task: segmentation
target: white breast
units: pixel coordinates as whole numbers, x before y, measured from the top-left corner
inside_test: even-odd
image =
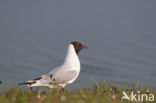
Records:
[[[47,74],[52,74],[58,71],[64,70],[62,71],[68,71],[72,70],[77,71],[77,75],[69,81],[66,82],[66,84],[68,84],[74,82],[78,76],[80,71],[80,62],[78,56],[75,51],[74,47],[71,43],[68,47],[67,52],[67,54],[64,61],[62,65],[56,68]]]
[[[72,67],[70,66],[75,67],[75,66],[79,67],[79,68],[74,68],[76,69],[80,69],[80,61],[79,60],[78,56],[75,51],[74,46],[71,44],[70,44],[67,50],[67,54],[63,64],[64,66],[68,66]]]
[[[74,82],[77,77],[78,77],[80,70],[80,63],[77,53],[76,53],[73,45],[71,44],[70,44],[67,50],[67,54],[64,62],[62,66],[63,66],[67,69],[77,70],[76,71],[78,72],[77,76],[74,76],[76,77],[71,80],[67,82],[70,83]]]

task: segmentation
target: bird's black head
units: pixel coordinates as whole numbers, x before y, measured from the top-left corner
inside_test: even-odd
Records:
[[[84,45],[77,41],[74,41],[70,43],[73,44],[74,47],[77,54],[79,53],[79,51],[85,48],[89,48],[85,45]]]

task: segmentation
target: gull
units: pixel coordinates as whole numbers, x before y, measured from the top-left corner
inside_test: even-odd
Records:
[[[67,53],[64,61],[63,64],[57,67],[45,75],[42,75],[38,78],[32,80],[28,80],[22,83],[18,84],[19,85],[27,84],[27,86],[32,88],[33,87],[41,87],[56,88],[61,87],[59,88],[64,88],[65,86],[74,82],[78,76],[80,72],[80,63],[78,55],[81,50],[85,48],[89,48],[85,45],[84,45],[77,41],[74,41],[70,43],[67,49]]]

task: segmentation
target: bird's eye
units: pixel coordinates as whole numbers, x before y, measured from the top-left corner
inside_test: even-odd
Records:
[[[80,43],[77,45],[82,46],[82,44]]]

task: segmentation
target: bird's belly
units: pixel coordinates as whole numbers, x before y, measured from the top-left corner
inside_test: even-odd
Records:
[[[78,74],[71,80],[66,83],[68,84],[73,83],[77,78],[79,74],[80,70],[78,70]]]
[[[77,76],[71,80],[66,83],[68,84],[73,83],[76,79],[78,76]]]

